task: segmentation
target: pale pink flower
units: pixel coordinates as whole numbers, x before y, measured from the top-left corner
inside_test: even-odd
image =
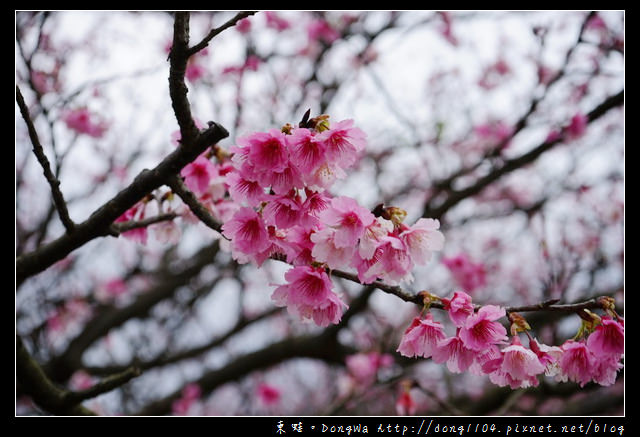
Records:
[[[478,351],[484,350],[493,344],[497,344],[507,340],[506,334],[506,330],[497,320],[506,315],[505,309],[491,305],[486,305],[479,309],[477,313],[469,316],[460,331],[460,336],[466,347]]]
[[[164,244],[176,244],[180,241],[181,233],[180,227],[172,220],[168,220],[153,225],[152,228],[154,232],[154,235],[157,241]]]
[[[559,361],[559,365],[563,376],[572,381],[578,382],[581,387],[592,379],[594,367],[596,363],[595,358],[588,348],[584,341],[567,340],[562,346],[563,354]]]
[[[70,389],[75,391],[79,391],[88,389],[93,386],[94,382],[92,377],[86,371],[82,370],[77,370],[79,371],[74,372],[70,379],[69,384]]]
[[[311,319],[318,325],[322,327],[338,323],[341,319],[343,310],[346,306],[332,290],[332,284],[324,268],[307,266],[296,266],[285,273],[286,284],[279,286],[272,295],[272,299],[280,306],[286,306],[289,312],[303,319]]]
[[[548,376],[555,376],[559,371],[558,361],[562,355],[563,352],[561,348],[556,346],[550,346],[543,344],[539,344],[536,339],[531,339],[529,345],[531,349],[537,356],[540,361],[545,367],[545,374]]]
[[[410,282],[414,279],[411,274],[412,264],[408,249],[405,243],[394,235],[390,234],[381,238],[382,242],[374,255],[376,261],[363,275],[370,278],[377,277],[392,285],[396,285],[404,281]]]
[[[466,371],[474,362],[477,352],[467,348],[458,336],[453,336],[439,341],[436,348],[433,352],[432,357],[433,361],[440,364],[446,362],[449,370],[454,373],[460,373]]]
[[[438,343],[442,340],[446,338],[442,324],[434,320],[430,312],[424,318],[416,317],[411,324],[406,330],[396,351],[407,357],[421,356],[425,358],[429,358],[437,348]]]
[[[260,383],[256,389],[256,393],[259,400],[262,404],[267,406],[276,404],[280,401],[281,395],[280,390],[276,387],[272,385],[265,383]]]
[[[619,361],[619,356],[609,355],[607,356],[596,356],[594,366],[592,370],[592,378],[594,382],[604,386],[610,386],[615,383],[618,371],[624,367]]]
[[[326,153],[327,159],[331,164],[335,164],[344,169],[350,167],[356,162],[366,145],[366,134],[361,130],[353,126],[354,121],[349,119],[338,122],[332,125],[330,129],[322,132],[317,135],[318,140],[323,142],[326,148]]]
[[[88,135],[95,138],[99,138],[103,136],[107,128],[105,123],[95,120],[95,116],[89,112],[88,108],[81,108],[66,112],[63,116],[63,120],[69,128],[79,133]]]
[[[232,241],[232,248],[245,254],[255,254],[267,250],[271,245],[264,220],[257,212],[250,208],[246,207],[242,207],[236,212],[231,220],[224,223],[222,227],[224,236],[228,238]]]
[[[452,299],[442,299],[450,318],[456,327],[462,327],[469,316],[473,315],[474,311],[474,307],[472,303],[472,298],[466,293],[462,291],[455,291]]]
[[[290,159],[303,175],[310,175],[326,161],[325,151],[326,147],[323,142],[318,140],[317,135],[313,135],[309,129],[303,128],[297,128],[293,130],[292,134],[285,137],[290,150]]]
[[[358,255],[363,259],[368,260],[374,257],[376,250],[383,242],[383,238],[389,235],[394,230],[393,223],[389,220],[385,219],[382,217],[376,217],[374,221],[368,226],[364,230],[363,234],[360,239],[358,247]]]
[[[420,218],[415,224],[400,233],[400,238],[405,242],[412,260],[415,264],[424,265],[430,260],[433,251],[441,251],[444,245],[444,236],[438,229],[440,225],[438,220],[430,219]]]
[[[590,334],[587,340],[587,346],[592,353],[597,356],[612,356],[619,357],[624,351],[624,325],[614,320],[607,316],[602,316],[601,323],[596,328],[594,332]]]
[[[243,70],[257,71],[259,66],[260,65],[262,61],[261,60],[258,56],[254,55],[249,55],[251,56],[248,56],[243,66]]]
[[[217,171],[214,164],[207,158],[201,155],[191,163],[186,165],[180,172],[181,176],[185,178],[185,184],[192,192],[199,194],[203,194],[207,192],[210,183],[213,178],[217,176]]]
[[[540,361],[537,355],[530,349],[524,347],[521,343],[518,338],[514,336],[511,345],[503,349],[503,359],[500,369],[509,375],[515,380],[528,380],[531,376],[535,376],[545,371],[545,367]]]
[[[382,355],[377,352],[371,352],[369,353],[360,353],[347,356],[345,360],[346,366],[350,374],[358,383],[366,386],[375,382],[378,370],[384,367],[390,367],[393,363],[393,358],[387,354]]]
[[[353,199],[348,197],[343,196],[332,199],[329,207],[321,212],[318,217],[325,225],[336,228],[334,239],[336,247],[354,247],[364,232],[365,228],[373,223],[375,216],[367,209],[361,206]]]
[[[325,263],[332,269],[338,269],[343,268],[351,263],[355,250],[355,246],[348,246],[338,247],[335,242],[336,230],[328,227],[311,234],[310,238],[314,245],[312,252],[313,257],[318,261]]]

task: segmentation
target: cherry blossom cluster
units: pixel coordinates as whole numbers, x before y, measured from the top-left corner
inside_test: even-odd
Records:
[[[412,280],[411,272],[415,264],[427,264],[433,251],[442,249],[444,239],[437,220],[420,219],[411,227],[403,223],[405,213],[397,208],[378,208],[375,214],[350,197],[332,197],[327,190],[336,180],[347,176],[345,171],[356,163],[366,144],[366,135],[349,120],[330,124],[327,116],[319,116],[295,127],[288,125],[280,130],[274,129],[239,138],[236,145],[230,148],[234,168],[225,175],[230,196],[240,206],[223,227],[223,235],[229,239],[232,255],[239,263],[252,262],[260,266],[269,257],[280,256],[293,266],[285,275],[286,283],[275,290],[273,300],[301,318],[312,320],[320,326],[338,323],[346,306],[334,292],[327,270],[352,268],[357,271],[360,282],[367,284],[379,279],[391,284]]]
[[[611,303],[605,316],[601,317],[586,311],[580,314],[587,319],[576,338],[565,341],[561,346],[550,346],[540,343],[527,332],[530,328],[522,316],[516,313],[509,313],[511,340],[507,335],[507,330],[498,320],[507,315],[505,309],[494,305],[486,305],[476,309],[469,295],[458,290],[451,298],[442,298],[426,293],[425,298],[428,303],[434,300],[442,302],[456,331],[454,336],[447,335],[443,324],[435,320],[431,312],[416,317],[405,331],[397,351],[404,356],[430,358],[437,363],[445,363],[451,372],[458,373],[466,371],[478,375],[487,375],[494,384],[501,386],[509,386],[513,389],[539,385],[538,375],[554,376],[557,381],[574,381],[583,386],[590,381],[607,386],[615,382],[616,373],[622,368],[621,360],[624,349],[624,320],[616,314]],[[519,337],[519,332],[526,332],[528,339],[528,347],[524,346]]]

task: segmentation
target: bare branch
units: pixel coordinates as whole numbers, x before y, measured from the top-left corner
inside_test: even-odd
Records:
[[[16,86],[16,98],[22,117],[26,123],[30,139],[33,147],[33,151],[43,169],[44,176],[49,184],[52,192],[53,200],[61,220],[67,232],[72,233],[75,228],[75,224],[71,219],[69,215],[64,197],[59,187],[61,182],[56,178],[51,169],[49,161],[39,140],[37,132],[30,117],[28,109],[21,92],[18,86]]]
[[[257,11],[244,11],[238,13],[232,18],[219,27],[212,29],[202,41],[188,49],[187,56],[191,56],[208,46],[209,43],[212,39],[223,31],[235,25],[240,20],[257,13]]]
[[[88,399],[90,399],[113,390],[127,383],[127,382],[141,374],[141,370],[136,367],[130,367],[119,373],[108,377],[97,383],[88,389],[80,391],[69,391],[64,397],[64,402],[71,404],[78,404]]]
[[[206,207],[200,203],[194,194],[186,186],[181,178],[177,175],[174,175],[169,178],[167,182],[175,194],[177,194],[196,216],[206,225],[210,228],[220,233],[222,232],[221,224],[214,218]]]
[[[134,229],[146,227],[153,224],[165,221],[170,221],[174,219],[180,215],[174,212],[170,212],[168,213],[160,214],[156,216],[150,217],[140,220],[133,220],[119,223],[115,223],[111,226],[114,233],[118,234],[129,231]]]

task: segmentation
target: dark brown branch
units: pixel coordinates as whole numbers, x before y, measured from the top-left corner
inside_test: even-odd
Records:
[[[339,344],[334,335],[327,335],[328,330],[320,334],[289,338],[270,345],[262,349],[236,358],[220,369],[212,370],[193,382],[199,386],[204,393],[208,393],[225,383],[236,380],[256,370],[266,368],[294,358],[312,358],[324,360],[330,362],[342,364],[346,355],[353,351]],[[178,390],[168,396],[152,403],[143,408],[137,415],[161,415],[169,413],[173,402],[181,396],[182,391]]]
[[[71,405],[80,403],[88,399],[90,399],[113,390],[127,383],[127,382],[141,374],[141,369],[134,367],[130,367],[117,374],[109,376],[86,390],[78,391],[69,391],[64,397],[64,402]]]
[[[164,184],[169,176],[177,173],[187,164],[192,161],[209,146],[228,136],[227,130],[214,122],[208,129],[200,133],[194,143],[188,146],[184,145],[178,148],[152,170],[143,170],[134,180],[131,184],[97,210],[85,221],[76,225],[75,233],[66,234],[32,252],[19,256],[16,261],[16,281],[18,285],[27,278],[42,271],[63,258],[76,249],[95,238],[111,234],[110,225],[128,209],[150,192]]]
[[[31,397],[36,404],[48,412],[59,415],[90,416],[96,413],[80,405],[71,405],[64,401],[68,392],[61,389],[52,383],[38,363],[33,358],[25,348],[20,337],[16,335],[16,379],[19,384],[22,391]]]
[[[229,330],[224,334],[211,340],[208,343],[178,352],[172,355],[167,356],[163,355],[157,358],[150,360],[136,363],[136,367],[142,370],[147,370],[172,364],[199,356],[221,345],[233,336],[252,324],[265,319],[281,312],[283,308],[272,308],[257,316],[250,319],[239,319],[237,323]],[[85,367],[85,370],[91,374],[96,375],[113,374],[111,373],[120,372],[126,369],[126,366],[105,366],[101,367]]]
[[[548,151],[565,139],[561,136],[553,140],[548,140],[518,157],[506,161],[500,166],[495,168],[485,176],[479,179],[472,185],[462,190],[454,191],[445,199],[443,203],[433,209],[427,207],[422,216],[440,219],[444,216],[444,214],[464,199],[471,197],[479,193],[485,188],[502,177],[535,161],[544,153]],[[618,93],[609,97],[599,105],[587,114],[589,123],[593,122],[605,114],[610,110],[624,104],[624,89]]]
[[[173,175],[168,178],[167,183],[174,193],[178,195],[182,200],[190,209],[196,217],[197,217],[208,227],[220,233],[222,232],[222,225],[214,218],[206,207],[200,203],[194,194],[186,186],[180,176],[176,175]]]
[[[140,220],[134,220],[123,222],[118,223],[114,223],[111,227],[113,232],[118,234],[129,231],[134,229],[146,227],[150,225],[165,221],[170,221],[178,217],[178,214],[174,212],[170,212],[168,213],[160,214],[156,216],[150,217]]]
[[[121,308],[111,308],[99,314],[91,320],[80,334],[70,342],[63,354],[55,358],[46,365],[48,373],[56,381],[66,380],[74,371],[82,367],[82,355],[95,341],[101,338],[111,330],[120,326],[129,320],[146,316],[153,306],[159,302],[172,296],[178,288],[188,283],[206,266],[212,263],[220,245],[216,242],[197,252],[180,271],[166,275],[159,275],[158,282],[153,288],[142,294],[128,306]]]
[[[239,21],[249,16],[253,15],[257,13],[257,11],[244,11],[238,13],[232,18],[219,27],[212,29],[202,41],[188,49],[187,56],[191,56],[208,46],[209,43],[212,39],[223,31],[235,25]]]
[[[44,175],[51,188],[53,200],[61,220],[67,232],[72,233],[75,228],[75,224],[71,219],[69,215],[64,197],[60,189],[60,182],[53,173],[48,159],[39,140],[37,132],[30,117],[28,109],[21,92],[18,86],[16,86],[16,98],[22,117],[26,123],[29,135],[33,148],[34,153],[43,170]]]

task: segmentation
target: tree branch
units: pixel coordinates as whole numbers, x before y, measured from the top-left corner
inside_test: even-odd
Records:
[[[212,39],[223,31],[235,25],[240,20],[257,13],[257,11],[244,11],[238,13],[232,18],[219,27],[212,29],[202,41],[188,49],[187,56],[189,57],[208,46],[209,43]]]
[[[88,389],[80,391],[68,391],[62,401],[71,405],[78,404],[84,401],[108,392],[125,384],[132,379],[140,375],[142,371],[136,367],[130,367],[119,373],[108,377],[97,383]]]
[[[205,225],[219,233],[222,233],[222,225],[214,218],[206,207],[200,203],[194,194],[185,185],[181,177],[175,174],[168,178],[167,183],[174,193],[178,195],[182,200],[190,209]]]
[[[53,201],[58,212],[60,218],[67,232],[72,233],[75,228],[75,224],[71,219],[62,193],[59,188],[60,182],[53,173],[48,159],[39,140],[37,132],[30,117],[28,109],[21,92],[16,84],[16,98],[22,117],[26,123],[30,139],[33,147],[33,151],[38,161],[43,169],[44,176],[49,184],[52,192]]]
[[[505,175],[525,166],[533,162],[537,159],[544,153],[563,141],[565,137],[561,136],[552,140],[548,140],[518,157],[507,160],[500,166],[495,168],[485,176],[479,179],[472,185],[464,189],[452,192],[440,205],[433,209],[426,207],[423,216],[432,218],[441,219],[446,212],[463,200],[479,193],[485,188]],[[624,104],[624,89],[618,93],[609,97],[587,114],[589,124],[605,114],[610,110]]]

